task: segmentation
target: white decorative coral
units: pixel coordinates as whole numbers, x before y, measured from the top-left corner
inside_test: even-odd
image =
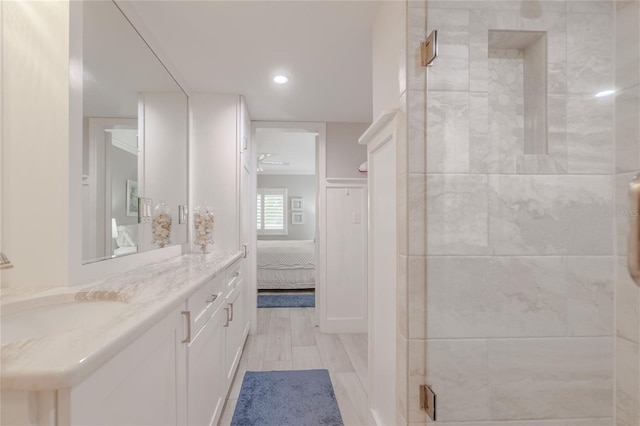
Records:
[[[155,208],[152,220],[152,243],[159,245],[161,247],[171,243],[170,239],[171,233],[172,219],[169,208],[165,204],[164,202],[160,202]]]
[[[206,248],[207,244],[213,244],[214,214],[210,207],[207,206],[203,207],[198,207],[195,209],[193,218],[194,222],[194,243],[200,246],[203,253],[206,252]]]

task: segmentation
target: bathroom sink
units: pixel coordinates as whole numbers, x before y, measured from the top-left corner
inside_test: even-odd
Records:
[[[2,307],[2,314],[0,318],[1,335],[0,340],[2,345],[17,341],[43,337],[57,334],[94,324],[99,325],[117,316],[126,308],[127,304],[116,301],[68,301],[45,304],[40,300],[32,306],[23,302],[17,308],[11,304]]]

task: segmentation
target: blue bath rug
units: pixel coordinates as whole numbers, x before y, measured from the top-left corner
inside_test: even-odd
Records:
[[[258,308],[292,307],[315,307],[315,294],[258,294]]]
[[[321,370],[313,370],[246,372],[244,377],[231,424],[233,426],[310,426],[320,425],[343,426],[342,419],[328,371],[322,368]]]

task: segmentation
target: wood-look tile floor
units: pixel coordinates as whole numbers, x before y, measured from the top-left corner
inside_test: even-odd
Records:
[[[344,424],[349,425],[371,425],[375,424],[367,407],[367,389],[368,385],[367,360],[367,334],[347,334],[331,335],[318,333],[317,328],[313,326],[314,308],[260,308],[258,312],[258,321],[257,334],[248,337],[240,363],[220,420],[219,425],[230,426],[245,371],[256,371],[310,369],[327,369],[330,375]]]

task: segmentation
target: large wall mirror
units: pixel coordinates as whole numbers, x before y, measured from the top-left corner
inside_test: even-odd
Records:
[[[114,2],[110,1],[83,2],[83,262],[87,263],[187,242],[187,223],[179,218],[182,207],[187,205],[187,135],[188,117],[187,96]],[[151,219],[168,216],[158,216],[159,212],[168,213],[171,219],[168,238],[155,239],[158,231],[166,235],[167,221],[139,222],[139,197],[151,199]]]

